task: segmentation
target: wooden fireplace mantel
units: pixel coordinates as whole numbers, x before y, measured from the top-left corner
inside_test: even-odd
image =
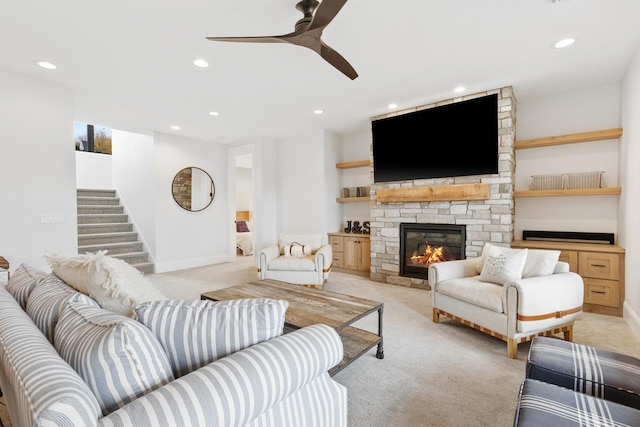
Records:
[[[378,202],[384,203],[397,202],[445,201],[462,200],[484,200],[489,199],[490,194],[489,189],[489,184],[483,183],[475,183],[473,184],[443,185],[441,186],[427,186],[407,188],[400,188],[378,189],[376,193]]]

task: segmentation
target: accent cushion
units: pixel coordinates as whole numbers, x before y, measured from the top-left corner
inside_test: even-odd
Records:
[[[302,258],[280,256],[281,257],[271,260],[268,264],[268,270],[279,271],[316,271],[316,265],[313,256],[309,256]]]
[[[166,351],[175,376],[179,377],[236,351],[281,335],[283,331],[285,313],[288,307],[288,301],[269,299],[239,299],[235,300],[215,302],[202,300],[190,301],[171,300],[144,303],[135,308],[139,321],[153,331]]]
[[[10,385],[3,390],[6,404],[12,406],[13,426],[93,426],[101,412],[97,401],[85,383],[77,374],[58,354],[54,348],[15,300],[8,293],[4,286],[0,286],[0,358],[2,365],[3,384]]]
[[[311,245],[303,245],[296,242],[292,242],[291,244],[285,245],[284,254],[284,258],[303,258],[311,255]]]
[[[246,221],[236,221],[236,232],[249,232],[250,230]]]
[[[522,275],[523,278],[535,277],[549,275],[554,273],[560,255],[560,251],[552,250],[528,249],[524,269]]]
[[[168,360],[160,344],[152,333],[143,325],[129,318],[100,308],[78,303],[68,303],[63,306],[58,324],[55,330],[55,346],[61,356],[84,380],[95,395],[105,416],[141,396],[174,380]]]
[[[485,257],[482,270],[480,274],[480,280],[486,282],[494,283],[503,285],[508,282],[521,279],[527,256],[528,249],[523,249],[503,251],[498,246],[491,246]]]
[[[27,299],[34,288],[38,279],[44,277],[47,273],[37,268],[24,263],[22,263],[10,277],[9,281],[7,284],[6,288],[12,295],[24,310],[26,307]]]
[[[527,360],[526,371],[527,378],[536,379],[639,409],[640,409],[640,359],[614,352],[546,337],[536,337],[532,342]]]
[[[438,292],[456,299],[467,302],[476,306],[482,307],[498,313],[503,313],[503,303],[502,299],[503,293],[503,287],[497,284],[480,281],[479,276],[472,276],[472,277],[449,279],[438,283]]]
[[[107,256],[105,251],[101,251],[94,254],[82,254],[71,256],[66,256],[58,254],[47,254],[45,257],[51,266],[54,273],[75,289],[95,299],[101,307],[116,313],[131,317],[134,315],[134,307],[143,302],[167,299],[164,295],[146,278],[135,268],[122,260]]]
[[[33,321],[53,345],[54,331],[59,320],[59,312],[64,303],[71,301],[81,302],[98,307],[97,303],[89,297],[77,291],[66,284],[54,274],[51,273],[40,279],[31,293],[27,302],[26,311]]]
[[[573,426],[577,427],[588,426],[636,426],[640,417],[640,411],[620,404],[591,396],[551,384],[531,379],[525,379],[521,385],[513,426],[521,427],[558,426]]]
[[[303,245],[307,245],[311,247],[311,253],[314,254],[322,245],[322,234],[318,233],[314,233],[312,234],[280,234],[279,239],[279,244],[280,254],[284,256],[285,250],[285,245],[291,245],[293,241]]]

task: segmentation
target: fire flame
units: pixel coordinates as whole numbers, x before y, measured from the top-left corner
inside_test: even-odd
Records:
[[[445,258],[442,246],[435,248],[428,244],[427,244],[424,255],[413,255],[410,259],[412,264],[428,264],[445,261]]]

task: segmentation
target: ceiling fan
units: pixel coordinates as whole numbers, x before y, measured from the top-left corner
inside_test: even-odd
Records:
[[[272,36],[232,37],[205,37],[209,40],[214,41],[272,43],[284,42],[306,47],[316,52],[326,61],[352,80],[358,77],[357,72],[340,54],[324,43],[321,38],[323,30],[335,17],[348,0],[324,0],[320,3],[316,0],[302,0],[294,6],[305,15],[296,22],[294,31],[288,34]]]

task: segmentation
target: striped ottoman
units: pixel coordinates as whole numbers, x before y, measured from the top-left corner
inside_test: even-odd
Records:
[[[627,426],[640,426],[640,410],[626,406],[554,385],[531,379],[525,379],[521,386],[513,425],[519,427],[538,427],[543,426],[564,427]]]
[[[638,409],[640,409],[640,359],[610,351],[595,348],[548,337],[535,337],[531,344],[526,366],[526,378],[534,379],[553,384]]]

